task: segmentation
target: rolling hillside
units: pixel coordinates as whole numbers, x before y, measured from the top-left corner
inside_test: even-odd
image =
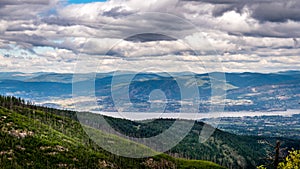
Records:
[[[219,168],[221,167],[208,161],[212,161],[228,168],[255,168],[257,165],[265,163],[269,153],[273,151],[273,147],[266,143],[274,143],[277,139],[282,141],[282,147],[293,148],[300,149],[299,141],[282,138],[267,138],[261,137],[239,136],[218,130],[204,143],[199,143],[199,133],[203,126],[203,122],[196,122],[192,129],[180,143],[165,154],[159,155],[152,158],[133,159],[116,156],[102,149],[87,136],[76,117],[76,112],[60,110],[27,104],[20,99],[8,97],[0,97],[1,145],[0,153],[1,157],[0,166],[8,168],[23,168],[24,164],[29,168],[61,168],[102,168],[157,168],[159,166],[163,168],[190,168],[193,166],[197,168]],[[141,138],[146,138],[156,135],[170,127],[174,122],[174,120],[168,119],[158,119],[148,123],[105,117],[106,121],[118,131],[126,135]],[[141,153],[157,153],[149,148],[131,141],[121,138],[115,135],[108,134],[94,128],[84,126],[104,141],[122,146],[122,150],[126,151],[131,144],[137,146],[136,152]],[[95,126],[95,122],[88,120],[85,125]],[[92,113],[86,113],[86,116],[100,116]],[[183,160],[186,159],[196,159],[194,160]],[[199,160],[208,160],[206,161],[197,161]]]
[[[102,149],[87,136],[79,123],[75,119],[73,112],[52,109],[26,104],[22,100],[9,97],[0,97],[0,150],[0,168],[91,168],[207,168],[216,169],[223,168],[218,165],[208,161],[192,160],[187,160],[179,158],[174,158],[165,154],[158,155],[150,158],[135,159],[120,157],[112,154]],[[103,138],[108,142],[123,145],[130,145],[135,144],[137,148],[135,151],[141,153],[154,151],[142,145],[121,138],[117,136],[104,133],[96,129],[90,128],[86,126],[98,136]],[[121,147],[125,152],[127,147]]]
[[[280,153],[283,157],[291,148],[300,149],[299,140],[295,140],[286,138],[260,137],[254,136],[242,136],[233,134],[216,129],[210,138],[203,143],[199,142],[199,135],[203,129],[204,123],[202,122],[195,122],[193,128],[179,144],[167,152],[170,156],[192,159],[199,159],[212,161],[228,168],[256,168],[257,165],[268,163],[267,158],[272,158],[274,147],[271,146],[278,140],[282,143],[282,148],[286,149]],[[174,124],[175,120],[173,119],[159,119],[149,122],[135,122],[127,120],[108,117],[105,118],[115,130],[130,136],[140,138],[147,138],[158,134],[164,131]],[[89,114],[86,121],[87,124],[94,125],[98,123],[92,119],[97,119],[98,114]]]

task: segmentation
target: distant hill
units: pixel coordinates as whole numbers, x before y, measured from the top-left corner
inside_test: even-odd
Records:
[[[166,107],[166,112],[178,112],[180,108],[180,104],[182,87],[186,88],[185,93],[191,98],[188,100],[182,100],[187,104],[196,103],[200,105],[199,112],[208,112],[211,105],[209,101],[212,96],[212,82],[215,82],[214,91],[221,90],[226,91],[225,111],[284,111],[288,109],[300,109],[300,104],[298,104],[300,99],[300,71],[285,71],[287,72],[269,73],[254,73],[250,72],[240,73],[225,73],[215,72],[208,74],[197,74],[189,72],[180,72],[169,75],[166,73],[150,73],[120,72],[97,73],[93,79],[88,79],[91,74],[76,74],[76,80],[73,74],[43,73],[35,73],[29,74],[18,72],[4,72],[0,73],[0,94],[5,95],[12,95],[20,97],[49,105],[51,104],[55,105],[64,100],[72,98],[72,88],[76,85],[84,85],[86,81],[90,80],[95,86],[95,93],[102,111],[110,111],[115,110],[114,104],[115,100],[112,99],[112,91],[121,95],[123,91],[129,93],[130,97],[124,104],[133,103],[136,110],[146,112],[150,107],[149,94],[156,89],[162,90],[168,100],[168,104]],[[195,92],[190,88],[194,86],[198,88],[199,93]],[[178,81],[182,82],[183,86],[179,86]],[[223,75],[224,79],[217,79]],[[72,106],[68,106],[63,108],[72,108]],[[125,88],[129,86],[129,91]]]

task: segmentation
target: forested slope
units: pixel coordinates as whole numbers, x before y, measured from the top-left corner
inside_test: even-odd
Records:
[[[208,161],[192,160],[187,160],[173,157],[163,154],[148,158],[135,159],[120,157],[104,150],[92,141],[85,133],[80,124],[76,119],[74,112],[58,110],[35,106],[30,103],[26,104],[23,100],[11,97],[0,97],[0,168],[90,168],[209,168],[214,169],[223,168],[218,165]],[[97,135],[103,137],[108,141],[113,141],[117,144],[123,142],[119,145],[138,144],[127,140],[123,139],[116,136],[104,133],[99,130],[91,128]],[[141,152],[154,151],[142,145],[137,145],[138,149]],[[125,150],[127,147],[120,147]]]

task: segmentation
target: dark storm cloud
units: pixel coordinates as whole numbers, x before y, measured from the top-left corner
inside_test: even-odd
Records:
[[[37,26],[35,26],[39,24],[37,22],[33,24],[35,25],[29,25],[32,24],[24,21],[20,21],[18,22],[14,23],[16,24],[12,24],[5,30],[8,32],[20,32],[28,30],[26,31],[32,31],[37,30]]]
[[[300,0],[299,2],[298,0],[293,3],[289,4],[290,1],[275,2],[268,4],[264,4],[256,5],[252,7],[252,12],[253,12],[252,16],[257,19],[261,21],[281,22],[284,22],[288,20],[300,21]]]
[[[177,40],[173,38],[165,35],[152,33],[142,33],[144,34],[139,34],[126,38],[125,40],[129,41],[138,42],[142,42],[159,41],[175,41]]]
[[[20,48],[25,49],[34,53],[33,48],[34,47],[49,47],[63,49],[70,50],[74,52],[78,52],[78,46],[75,45],[67,42],[65,43],[55,43],[46,37],[39,35],[33,35],[20,34],[16,35],[5,35],[0,36],[1,41],[2,40],[4,40],[8,43],[15,42]]]
[[[9,20],[14,19],[24,19],[35,18],[42,11],[44,12],[50,9],[54,5],[56,1],[52,0],[1,0],[0,3],[0,18]]]
[[[100,28],[107,23],[95,22],[89,22],[85,20],[83,20],[72,18],[65,18],[57,16],[51,16],[49,17],[45,17],[41,19],[42,22],[47,24],[49,25],[53,25],[67,27],[78,25],[80,25],[91,28]]]
[[[280,29],[276,31],[270,30],[263,30],[263,28],[260,28],[260,29],[247,32],[230,32],[229,30],[228,35],[230,35],[240,37],[244,36],[249,37],[266,38],[291,38],[300,37],[300,35],[298,31],[296,29],[296,33],[295,31],[287,32],[283,30],[285,29]]]
[[[270,21],[271,22],[286,22],[287,20],[300,21],[300,1],[298,0],[242,0],[186,0],[189,1],[194,1],[207,3],[214,4],[215,6],[213,10],[213,15],[216,16],[220,16],[229,11],[235,11],[239,13],[240,13],[246,8],[250,10],[252,17],[262,22]]]
[[[4,36],[0,36],[1,39],[4,40],[17,42],[19,44],[30,44],[30,46],[46,46],[50,45],[46,38],[41,36],[35,35],[30,35],[20,34],[18,35]]]
[[[122,8],[124,7],[118,6],[116,7],[115,7],[107,11],[104,11],[102,15],[105,16],[114,18],[118,18],[125,17],[134,13],[133,11],[128,11],[125,9]]]
[[[182,0],[185,1],[198,1],[214,4],[226,4],[230,5],[235,4],[239,4],[254,3],[262,3],[273,2],[277,0]]]
[[[294,38],[293,37],[294,44],[294,48],[298,48],[299,47],[299,43],[298,39]]]
[[[0,8],[1,6],[10,5],[20,5],[29,4],[33,5],[31,4],[47,5],[49,4],[49,0],[1,0],[0,3]]]
[[[48,17],[43,17],[40,21],[48,25],[57,26],[67,27],[74,26],[78,25],[87,27],[91,28],[98,29],[102,27],[106,24],[105,22],[103,23],[100,21],[91,22],[86,20],[81,20],[77,18],[66,18],[58,16],[52,16]]]

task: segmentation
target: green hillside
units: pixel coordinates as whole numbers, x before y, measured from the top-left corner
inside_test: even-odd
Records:
[[[132,152],[130,148],[135,147],[135,152],[140,154],[147,153],[155,154],[158,153],[145,146],[120,137],[115,135],[105,133],[97,128],[97,114],[85,113],[86,119],[84,129],[77,119],[76,112],[36,106],[30,103],[26,103],[20,99],[9,97],[0,97],[0,135],[1,139],[0,156],[0,168],[111,168],[220,168],[216,163],[227,168],[254,168],[259,165],[268,163],[267,159],[275,149],[269,144],[280,140],[283,148],[287,147],[286,151],[292,148],[300,149],[299,141],[282,138],[270,138],[246,136],[239,136],[216,129],[213,135],[204,143],[199,143],[199,134],[201,131],[204,123],[200,122],[196,122],[192,129],[182,141],[176,146],[164,154],[154,156],[150,158],[134,159],[117,156],[106,151],[91,140],[84,130],[87,130],[100,140],[102,145],[114,144],[125,152]],[[169,119],[159,119],[146,123],[108,117],[104,117],[106,121],[118,131],[128,136],[140,138],[145,138],[157,135],[167,129],[173,124],[175,120]]]
[[[195,122],[194,126],[184,139],[176,146],[167,152],[170,156],[191,159],[198,159],[211,161],[228,168],[254,168],[261,164],[270,163],[267,159],[272,157],[272,153],[275,151],[271,144],[279,140],[281,141],[281,146],[285,151],[282,152],[283,156],[291,148],[300,149],[299,140],[295,140],[284,138],[274,138],[250,136],[242,136],[233,134],[216,129],[210,138],[206,142],[202,143],[199,142],[199,134],[201,133],[204,123],[200,122]],[[155,136],[169,128],[175,121],[174,119],[158,119],[147,123],[141,122],[136,122],[122,119],[118,119],[109,117],[105,117],[106,121],[118,131],[126,135],[139,138],[146,138]],[[86,124],[91,126],[97,123],[97,114],[85,114],[86,120]]]
[[[196,160],[188,160],[181,158],[175,158],[165,154],[157,155],[153,157],[138,159],[134,159],[122,157],[112,154],[102,149],[90,139],[85,133],[80,123],[76,121],[75,113],[70,111],[65,111],[35,106],[29,103],[25,104],[23,100],[11,97],[0,97],[0,168],[82,168],[200,168],[217,169],[224,168],[212,162]],[[96,129],[85,126],[86,128],[93,132],[103,140],[111,144],[123,145],[122,150],[126,151],[127,145],[136,145],[136,152],[143,153],[155,152],[149,148],[119,137],[115,135],[108,134]]]

